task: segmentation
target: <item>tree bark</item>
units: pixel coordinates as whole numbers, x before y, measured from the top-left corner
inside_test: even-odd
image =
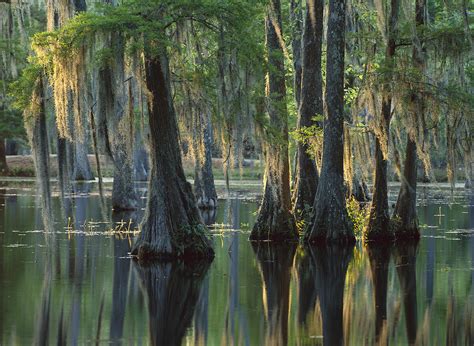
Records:
[[[290,288],[291,270],[296,248],[295,244],[287,244],[253,243],[252,246],[258,260],[263,283],[265,297],[262,300],[266,302],[265,309],[265,316],[267,324],[267,332],[265,338],[265,345],[286,345],[288,341],[288,321],[290,294]]]
[[[290,211],[291,205],[288,148],[288,114],[286,106],[286,91],[284,73],[284,57],[280,39],[282,34],[280,0],[272,0],[268,6],[265,23],[266,41],[269,68],[267,75],[266,97],[269,120],[268,136],[263,144],[266,165],[265,170],[264,196],[258,214],[257,219],[250,236],[250,240],[261,241],[266,240],[281,241],[298,238],[294,219]]]
[[[202,223],[192,190],[191,186],[186,180],[182,166],[180,149],[178,141],[178,130],[174,108],[172,101],[168,59],[165,51],[161,50],[157,55],[151,55],[149,51],[145,53],[145,67],[147,88],[152,93],[152,99],[148,104],[149,112],[151,169],[146,210],[141,227],[141,232],[134,245],[132,253],[142,260],[155,259],[213,257],[214,253],[210,240],[205,233],[206,229]]]
[[[382,86],[382,113],[380,119],[380,134],[376,136],[376,147],[375,162],[376,168],[374,190],[370,213],[369,222],[365,239],[367,241],[391,241],[394,236],[389,226],[390,220],[388,202],[388,182],[387,173],[388,149],[390,132],[389,129],[391,117],[392,99],[392,93],[390,85],[392,77]],[[400,5],[398,0],[391,0],[391,10],[389,22],[387,43],[385,55],[385,60],[389,68],[394,67],[393,60],[395,55],[396,45],[395,39]]]
[[[343,124],[344,118],[343,114],[344,102],[344,57],[345,25],[345,0],[330,0],[329,7],[327,58],[327,72],[326,101],[328,114],[324,126],[324,134],[322,168],[314,203],[314,218],[312,226],[305,233],[305,241],[311,243],[338,242],[346,242],[351,243],[355,241],[352,223],[348,216],[346,208],[343,172],[343,159],[344,143]]]
[[[299,112],[298,129],[312,126],[317,124],[312,119],[315,115],[323,115],[321,59],[322,51],[323,21],[323,10],[324,4],[322,0],[307,0],[303,39],[303,65],[302,78],[301,101]],[[295,215],[298,218],[304,219],[309,207],[313,206],[318,182],[318,173],[315,162],[309,153],[310,148],[306,141],[298,143],[297,151],[298,159],[296,177],[297,184],[296,187],[294,207]]]
[[[415,128],[410,130],[407,136],[406,156],[401,188],[399,194],[393,217],[393,227],[396,240],[415,239],[419,239],[420,235],[416,207],[417,169],[417,145],[415,139],[418,132],[426,130],[418,128],[420,122],[424,125],[424,101],[422,95],[416,91],[412,93],[410,102],[414,113],[413,116],[416,120]],[[425,52],[424,43],[416,33],[413,42],[413,65],[423,76],[425,68]],[[417,30],[425,24],[425,18],[426,0],[415,0],[415,17]]]
[[[302,78],[302,31],[303,27],[302,23],[303,21],[301,0],[290,0],[290,24],[292,28],[291,33],[291,41],[293,57],[294,79],[294,92],[297,111],[300,107]]]
[[[213,137],[212,130],[211,115],[209,111],[197,109],[198,110],[194,110],[196,121],[193,132],[193,140],[195,143],[195,151],[194,149],[195,159],[194,192],[197,200],[198,207],[202,209],[215,209],[217,206],[217,195],[214,182],[214,178],[212,168],[212,149]],[[203,142],[201,146],[201,141]]]

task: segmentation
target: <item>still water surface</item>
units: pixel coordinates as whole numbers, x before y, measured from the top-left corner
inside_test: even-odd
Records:
[[[348,249],[286,246],[254,245],[247,241],[257,206],[252,193],[233,191],[231,198],[220,200],[217,213],[204,215],[211,226],[217,256],[211,264],[201,263],[197,265],[167,264],[145,268],[138,266],[128,256],[132,239],[128,232],[130,219],[139,220],[140,213],[110,215],[100,202],[96,189],[91,185],[78,185],[76,194],[62,203],[59,197],[53,198],[55,220],[51,230],[45,230],[34,186],[9,185],[0,188],[0,345],[64,342],[71,345],[97,343],[110,344],[265,345],[372,344],[387,341],[391,344],[474,344],[474,197],[463,189],[456,190],[452,199],[448,191],[435,187],[421,187],[418,212],[423,236],[418,245],[377,249],[356,246]],[[123,220],[122,232],[111,232]],[[396,198],[395,187],[390,198]]]

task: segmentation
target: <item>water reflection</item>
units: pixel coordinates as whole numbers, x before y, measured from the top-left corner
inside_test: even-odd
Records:
[[[202,283],[210,263],[205,261],[194,263],[157,263],[146,267],[138,265],[135,265],[143,292],[148,300],[148,315],[150,339],[150,344],[155,345],[180,345],[187,329],[190,325],[193,317],[196,305],[200,295]]]
[[[288,325],[289,301],[291,269],[296,248],[296,244],[273,244],[269,242],[254,242],[252,245],[259,265],[263,283],[263,298],[264,310],[267,327],[266,329],[265,342],[266,345],[286,345],[288,341]]]

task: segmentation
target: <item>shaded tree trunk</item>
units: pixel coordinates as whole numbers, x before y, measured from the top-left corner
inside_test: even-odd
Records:
[[[314,280],[320,301],[320,306],[323,325],[323,344],[333,346],[338,345],[342,345],[344,341],[343,322],[343,303],[345,280],[349,263],[352,258],[353,246],[343,246],[331,245],[333,246],[313,247],[310,248],[311,254],[311,259],[315,274]]]
[[[329,6],[327,60],[333,63],[327,64],[326,79],[327,77],[326,100],[328,114],[324,126],[324,135],[322,169],[314,203],[314,218],[312,226],[305,233],[305,241],[312,243],[325,242],[355,242],[353,226],[348,217],[346,208],[343,172],[344,137],[343,131],[344,85],[344,56],[345,26],[345,0],[330,0]]]
[[[380,117],[380,133],[375,137],[376,142],[375,165],[376,165],[374,189],[367,232],[365,235],[365,241],[389,241],[393,239],[393,234],[389,226],[390,221],[388,201],[388,181],[387,174],[388,152],[389,139],[390,133],[389,129],[391,117],[392,99],[392,92],[390,87],[391,78],[382,86],[382,113]],[[396,45],[395,38],[400,4],[398,0],[391,0],[391,11],[390,15],[385,60],[389,68],[394,66],[394,60]]]
[[[393,217],[393,225],[396,239],[419,239],[420,235],[419,231],[416,207],[417,169],[417,147],[416,138],[419,131],[426,131],[423,124],[420,130],[420,123],[425,124],[424,117],[424,104],[423,95],[417,91],[414,91],[411,96],[411,104],[414,111],[415,128],[408,130],[405,162],[401,188],[399,194]],[[424,42],[420,38],[422,34],[415,33],[413,41],[413,53],[412,53],[414,68],[423,76],[425,68],[425,51]],[[415,0],[415,17],[417,32],[425,23],[426,0]]]
[[[322,0],[307,0],[306,7],[306,14],[304,26],[303,45],[303,61],[301,103],[299,110],[298,129],[315,125],[315,123],[312,119],[315,115],[323,115],[322,84],[321,62],[322,48],[323,26],[323,10],[324,4]],[[313,205],[318,183],[318,173],[315,162],[309,153],[310,148],[306,141],[298,143],[297,152],[298,157],[295,199],[294,206],[295,216],[304,218],[305,211]]]
[[[267,324],[265,340],[265,345],[286,345],[288,341],[288,322],[290,291],[291,268],[296,249],[296,244],[272,244],[267,242],[258,244],[253,243],[252,246],[260,266],[260,270],[262,277],[265,297],[262,300],[266,302],[265,306],[265,316]]]
[[[212,168],[212,149],[213,137],[212,130],[211,115],[209,111],[197,109],[194,114],[196,122],[194,127],[193,134],[195,162],[194,191],[198,207],[204,209],[213,209],[217,207],[217,195],[214,182],[214,178]]]
[[[197,302],[200,295],[202,283],[209,266],[209,262],[204,261],[200,261],[192,265],[184,263],[165,263],[155,264],[149,267],[136,267],[144,295],[146,295],[148,302],[148,315],[150,338],[149,345],[162,345],[177,346],[182,345],[182,340],[185,335],[187,329],[191,324]]]
[[[149,183],[147,205],[141,228],[141,232],[134,245],[132,253],[142,260],[157,258],[190,258],[213,257],[214,253],[210,240],[206,235],[190,184],[186,180],[182,165],[178,139],[178,130],[174,108],[172,101],[168,59],[165,50],[156,55],[151,56],[147,51],[145,55],[145,67],[147,88],[152,95],[152,101],[148,104],[149,110],[151,173]]]
[[[8,174],[8,167],[6,157],[6,151],[5,140],[4,138],[0,138],[0,174],[4,175]]]
[[[388,272],[391,253],[391,247],[376,247],[370,244],[368,248],[368,253],[370,264],[370,268],[372,275],[372,281],[375,300],[375,341],[377,345],[384,345],[388,343],[388,340],[381,340],[382,335],[388,336],[388,333],[384,333],[384,327],[386,332],[388,327],[387,322],[387,298],[388,276]]]
[[[279,37],[282,33],[280,0],[272,0],[268,6],[265,23],[266,43],[268,58],[269,69],[267,73],[267,84],[266,89],[267,109],[269,117],[269,127],[267,137],[262,145],[265,158],[265,173],[264,194],[255,224],[250,235],[250,240],[268,240],[281,241],[289,239],[297,239],[298,235],[293,217],[290,211],[291,205],[288,148],[288,126],[287,122],[288,114],[286,106],[286,91],[284,73],[284,56]]]
[[[302,36],[303,22],[301,0],[290,0],[290,14],[291,36],[291,41],[293,57],[294,79],[294,93],[297,110],[299,109],[300,105],[301,96],[302,66]]]

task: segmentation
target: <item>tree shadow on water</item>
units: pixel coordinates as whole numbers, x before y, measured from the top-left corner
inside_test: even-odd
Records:
[[[321,246],[306,246],[304,250],[304,255],[298,265],[298,284],[299,288],[298,295],[298,321],[301,326],[306,326],[307,320],[311,312],[316,313],[317,305],[317,299],[319,299],[319,305],[322,322],[323,345],[342,345],[344,342],[343,319],[343,305],[344,289],[347,270],[353,254],[353,246],[329,245]]]
[[[143,293],[148,300],[148,305],[150,341],[150,345],[181,345],[182,341],[187,329],[191,323],[200,293],[202,284],[211,261],[204,260],[190,263],[182,262],[157,262],[144,265],[136,264],[134,266],[137,272]]]
[[[273,244],[269,242],[252,242],[252,246],[258,260],[263,283],[264,293],[263,300],[266,323],[265,345],[286,345],[288,342],[288,325],[289,303],[291,269],[296,249],[296,244]]]

